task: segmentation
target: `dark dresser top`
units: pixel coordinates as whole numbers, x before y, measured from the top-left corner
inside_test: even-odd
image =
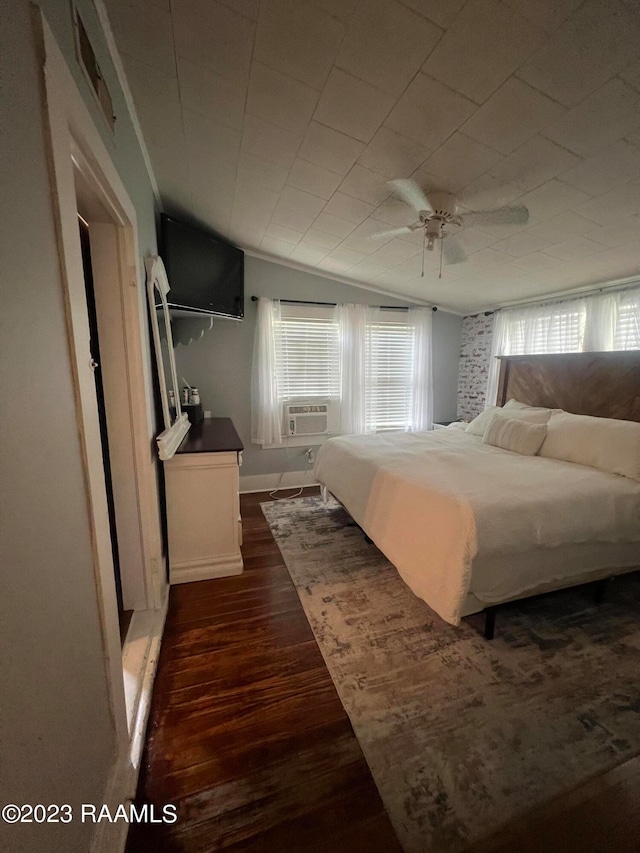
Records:
[[[197,424],[192,424],[189,431],[178,448],[176,454],[240,451],[244,449],[243,444],[230,418],[207,418]]]

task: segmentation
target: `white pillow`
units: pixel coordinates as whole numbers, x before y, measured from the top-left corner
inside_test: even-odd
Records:
[[[548,424],[548,433],[540,451],[540,456],[562,460],[594,468],[640,481],[640,423],[628,421],[571,414],[566,412],[552,414]]]
[[[524,455],[532,456],[537,453],[545,439],[547,428],[546,424],[528,423],[520,419],[495,415],[483,435],[483,443]]]
[[[504,404],[503,410],[509,410],[509,416],[512,417],[512,410],[541,411],[545,411],[550,413],[553,411],[562,411],[559,409],[549,409],[548,407],[532,406],[519,402],[513,398]]]
[[[466,432],[476,435],[483,436],[487,428],[494,417],[508,417],[524,421],[530,423],[544,424],[548,421],[552,411],[548,409],[536,409],[528,407],[524,409],[509,409],[508,414],[501,414],[505,410],[501,407],[494,406],[487,409],[467,425]]]

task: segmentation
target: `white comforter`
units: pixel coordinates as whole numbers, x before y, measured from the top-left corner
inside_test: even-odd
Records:
[[[574,464],[544,458],[523,456],[483,444],[480,438],[452,428],[434,432],[341,437],[328,440],[318,452],[315,468],[316,479],[330,490],[398,570],[407,585],[445,620],[457,626],[470,582],[472,561],[477,554],[484,557],[591,542],[638,542],[640,563],[640,484],[632,480]]]

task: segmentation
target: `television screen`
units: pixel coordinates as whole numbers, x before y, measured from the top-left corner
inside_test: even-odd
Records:
[[[170,287],[168,302],[170,308],[179,309],[241,319],[244,314],[244,252],[236,247],[195,226],[184,223],[163,214],[161,218],[161,255],[165,266]]]

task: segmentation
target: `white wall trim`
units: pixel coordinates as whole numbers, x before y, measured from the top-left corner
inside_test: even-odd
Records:
[[[130,710],[130,743],[128,748],[121,748],[105,790],[102,802],[108,805],[110,813],[114,813],[119,804],[134,800],[142,752],[151,703],[152,690],[158,663],[161,641],[168,605],[168,594],[159,610],[139,612],[134,614],[125,642],[122,655],[124,669],[132,676],[131,687],[134,703]],[[91,846],[91,853],[121,853],[125,847],[129,825],[123,821],[101,821],[96,827]]]
[[[318,483],[310,469],[305,475],[305,471],[296,471],[240,477],[240,493],[243,494],[265,491],[272,491],[278,488],[289,489],[317,485]]]
[[[162,209],[161,197],[149,154],[138,117],[133,98],[119,52],[117,48],[107,11],[103,0],[93,0],[105,38],[110,55],[125,101],[135,133],[139,143],[142,155],[158,208]]]

